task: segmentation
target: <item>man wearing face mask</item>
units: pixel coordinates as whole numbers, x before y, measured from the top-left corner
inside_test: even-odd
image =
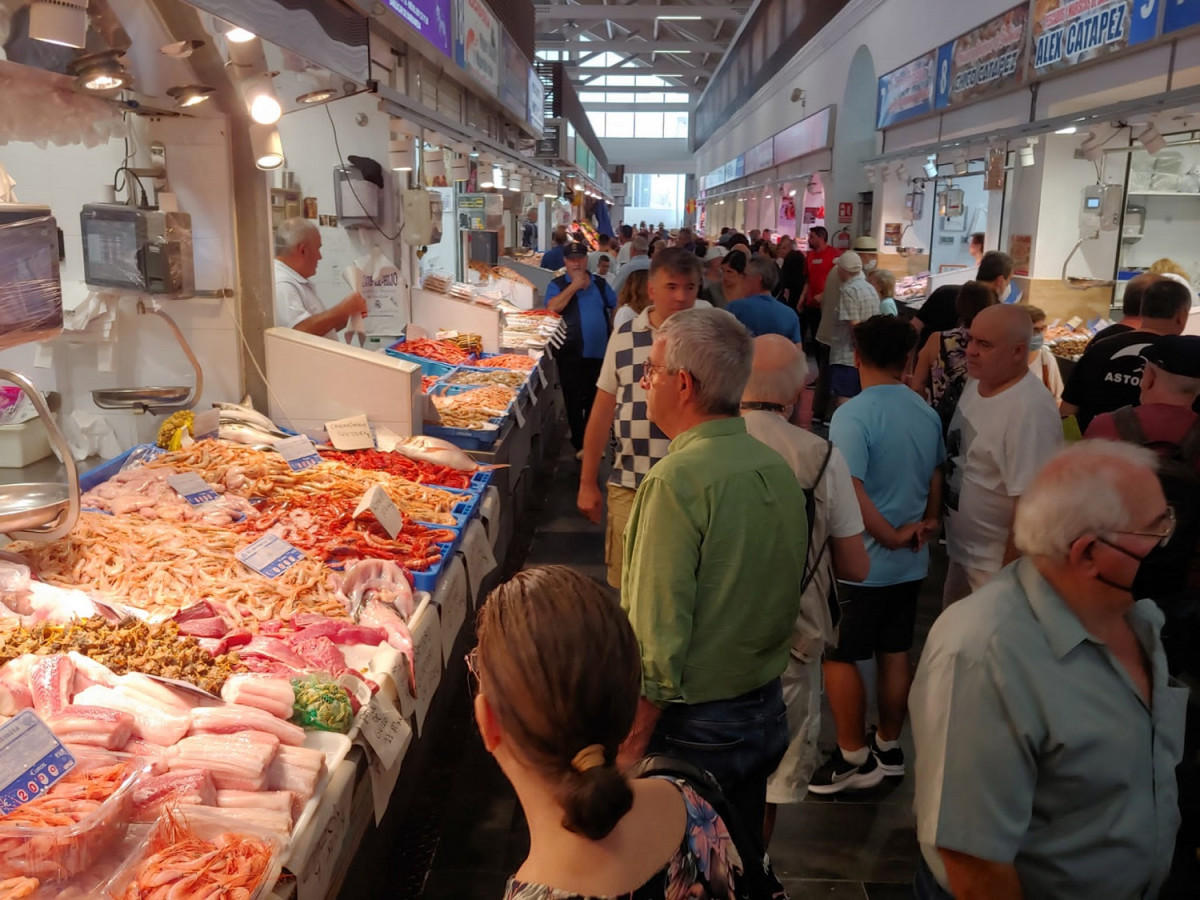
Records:
[[[1084,898],[1158,896],[1170,871],[1180,817],[1175,767],[1182,756],[1187,689],[1171,685],[1160,632],[1164,617],[1157,607],[1131,590],[1142,559],[1171,536],[1175,524],[1155,473],[1155,454],[1127,444],[1088,440],[1059,453],[1046,464],[1018,502],[1014,543],[1024,555],[968,599],[945,610],[929,633],[909,698],[915,748],[915,808],[921,854],[915,888],[917,898],[974,897]]]

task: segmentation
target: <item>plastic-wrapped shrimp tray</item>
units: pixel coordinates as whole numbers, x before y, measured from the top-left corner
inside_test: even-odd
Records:
[[[152,444],[141,444],[87,471],[79,476],[79,488],[81,493],[89,491],[109,480],[134,461],[148,461],[167,452]]]
[[[113,752],[72,750],[77,759],[73,772],[81,772],[121,763],[128,764],[128,772],[112,794],[81,820],[73,824],[36,826],[7,822],[0,817],[0,880],[18,877],[30,877],[45,881],[66,881],[90,868],[105,853],[124,838],[131,816],[133,786],[148,768],[147,764],[127,754]],[[46,792],[44,800],[64,795],[69,783],[60,781]]]

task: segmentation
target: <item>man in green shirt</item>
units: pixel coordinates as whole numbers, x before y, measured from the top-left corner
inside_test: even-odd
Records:
[[[637,492],[625,535],[622,598],[642,650],[643,700],[621,758],[629,763],[647,752],[671,752],[712,772],[748,827],[760,828],[764,819],[766,782],[787,747],[788,731],[779,678],[788,661],[808,540],[804,495],[789,465],[778,453],[750,436],[739,414],[740,399],[751,370],[754,343],[745,327],[723,309],[695,309],[676,313],[659,328],[641,375],[650,419],[671,441],[668,455],[650,470]]]

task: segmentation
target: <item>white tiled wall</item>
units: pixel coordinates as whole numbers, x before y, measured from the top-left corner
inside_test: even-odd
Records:
[[[68,335],[51,342],[49,355],[40,354],[48,366],[36,367],[37,347],[23,346],[0,352],[0,366],[23,371],[42,389],[62,392],[65,418],[75,411],[105,417],[123,448],[152,438],[162,417],[102,411],[93,405],[90,392],[93,388],[192,384],[193,372],[166,323],[156,316],[137,316],[133,296],[120,301],[112,339],[111,367],[102,364],[103,350],[92,337],[81,341]],[[224,118],[135,121],[134,147],[145,148],[153,139],[165,144],[170,190],[177,194],[180,210],[191,214],[197,290],[211,290],[234,286],[233,199],[228,137]],[[62,270],[65,303],[71,307],[85,296],[79,212],[84,203],[110,200],[113,175],[126,153],[124,141],[116,140],[99,147],[43,147],[20,143],[0,145],[0,162],[17,181],[16,193],[22,202],[49,204],[64,233],[66,257]],[[162,300],[162,306],[179,325],[201,364],[206,382],[197,409],[217,399],[239,399],[243,388],[234,299]],[[130,162],[133,166],[147,166],[150,160],[145,155]]]

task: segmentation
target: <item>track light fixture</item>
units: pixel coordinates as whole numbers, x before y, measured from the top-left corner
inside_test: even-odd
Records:
[[[263,170],[272,170],[283,166],[284,158],[281,139],[278,129],[272,125],[254,123],[249,126],[249,131],[252,151],[255,161],[256,167]]]
[[[183,108],[191,108],[209,100],[216,89],[202,85],[184,85],[169,88],[166,93],[175,100],[178,107]]]
[[[1149,154],[1154,155],[1166,147],[1166,142],[1153,122],[1149,122],[1146,127],[1135,136]]]
[[[31,4],[29,11],[28,33],[30,38],[47,43],[81,49],[85,47],[88,24],[87,9],[87,0],[40,0]]]
[[[927,158],[923,168],[926,175],[929,179],[933,179],[937,177],[938,171],[937,154],[930,154]]]
[[[250,76],[242,82],[241,87],[244,102],[252,119],[259,124],[274,125],[282,115],[282,107],[275,92],[273,83],[267,74]]]

